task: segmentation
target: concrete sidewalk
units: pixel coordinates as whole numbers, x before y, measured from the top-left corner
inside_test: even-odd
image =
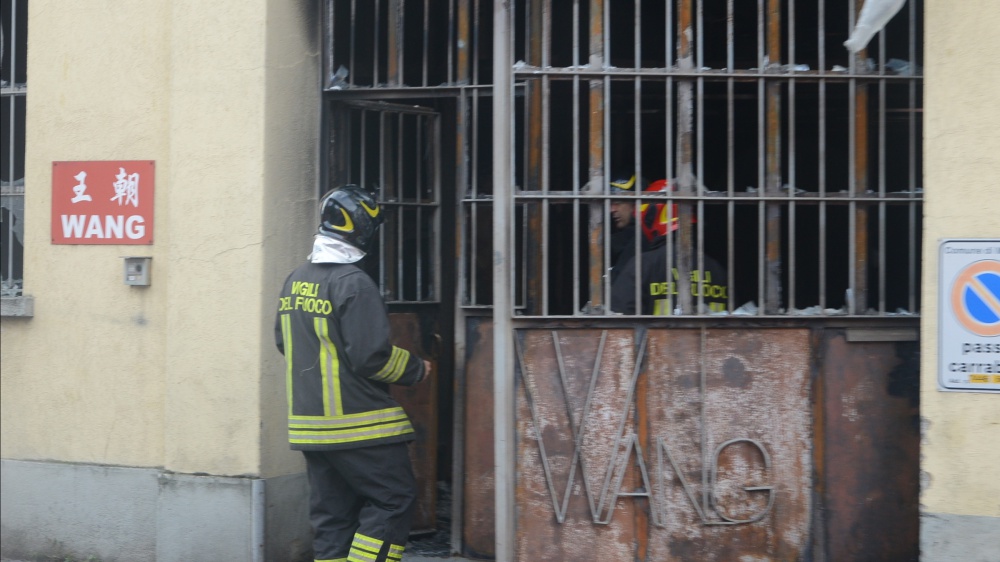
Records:
[[[438,550],[434,550],[434,545],[418,540],[408,544],[401,562],[484,562],[480,559],[471,559],[459,556],[452,556],[436,553],[445,552],[447,547],[437,544]],[[99,558],[62,558],[44,557],[36,559],[16,559],[0,556],[0,562],[101,562]],[[440,543],[440,539],[436,542]]]
[[[408,554],[404,552],[401,562],[481,562],[483,561],[454,556],[450,557],[432,556],[417,554]],[[0,557],[0,562],[39,562],[41,561],[18,560],[4,557]],[[87,559],[77,560],[70,558],[58,562],[91,562]],[[43,558],[42,561],[46,562],[50,562],[54,559],[50,558]],[[98,562],[96,559],[93,562]]]
[[[424,556],[417,554],[407,555],[404,551],[403,556],[403,562],[477,562],[481,562],[470,558],[462,558],[458,556],[454,556],[450,558],[443,558],[432,556]]]
[[[471,559],[459,556],[453,556],[421,553],[418,546],[417,552],[405,551],[401,562],[485,562],[480,559]],[[70,557],[57,559],[50,556],[36,559],[17,559],[0,556],[0,562],[101,562],[100,558],[83,558],[79,559]],[[412,544],[407,546],[412,548]]]

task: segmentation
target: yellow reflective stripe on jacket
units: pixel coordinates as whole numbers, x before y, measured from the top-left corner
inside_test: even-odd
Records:
[[[387,555],[387,560],[400,561],[404,550],[404,546],[390,544],[389,551]]]
[[[289,429],[289,436],[290,444],[334,444],[349,443],[384,438],[413,433],[413,428],[409,420],[403,420],[398,422],[360,428],[320,431],[312,429]]]
[[[375,560],[382,547],[383,541],[366,536],[360,533],[356,533],[354,537],[348,559],[350,561],[366,562],[369,560]]]
[[[657,299],[653,301],[654,306],[653,315],[658,316],[668,316],[672,315],[672,313],[670,305],[670,301],[667,299]]]
[[[658,316],[669,316],[673,314],[670,307],[670,301],[667,299],[657,299],[653,301],[654,306],[653,315]],[[722,302],[711,302],[706,303],[710,312],[725,312],[727,309],[727,304]]]
[[[314,320],[314,328],[319,341],[320,349],[320,364],[322,376],[323,396],[324,416],[341,415],[343,411],[339,374],[339,359],[336,347],[330,339],[327,318],[317,317]]]
[[[286,362],[286,392],[288,403],[288,410],[290,416],[293,410],[293,392],[292,388],[293,360],[292,336],[291,331],[290,314],[281,314],[281,324],[283,343],[284,355]]]
[[[389,359],[383,367],[383,368],[370,378],[381,382],[392,383],[398,380],[402,376],[411,353],[394,345]]]
[[[376,411],[336,416],[289,416],[290,442],[302,444],[329,444],[344,443],[395,436],[413,432],[412,426],[404,410],[400,406]]]
[[[351,414],[344,414],[337,416],[318,416],[296,415],[289,416],[289,427],[314,428],[319,427],[333,429],[363,425],[369,425],[374,422],[381,422],[397,420],[406,418],[406,414],[402,407],[398,406],[384,409]]]

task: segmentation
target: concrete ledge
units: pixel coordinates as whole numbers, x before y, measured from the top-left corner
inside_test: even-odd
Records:
[[[307,476],[303,473],[267,479],[265,485],[267,506],[266,513],[266,530],[265,561],[312,561],[312,532],[309,522],[309,489]]]
[[[997,542],[1000,535],[1000,517],[972,516],[932,513],[923,513],[921,517],[920,540],[921,560],[936,562],[995,562],[1000,559],[1000,547]]]
[[[243,479],[163,473],[158,475],[159,492],[157,506],[156,562],[164,562],[206,560],[233,561],[263,561],[259,550],[263,545],[254,544],[253,532],[255,519],[263,515],[254,513],[251,483]]]
[[[0,464],[0,543],[5,557],[30,558],[49,556],[54,559],[95,557],[107,562],[154,560],[156,532],[157,470],[2,460]]]
[[[0,317],[33,317],[34,311],[34,297],[30,296],[22,296],[18,297],[4,297],[0,298]]]
[[[263,479],[177,474],[154,469],[7,460],[0,460],[0,542],[3,558],[40,559],[98,559],[104,562],[188,562],[206,560],[217,562],[297,562],[311,559],[311,534],[308,522],[308,484],[304,474]]]

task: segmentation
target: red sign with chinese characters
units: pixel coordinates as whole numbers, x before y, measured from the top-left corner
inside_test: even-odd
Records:
[[[153,243],[154,161],[84,161],[80,162],[53,162],[52,244],[89,244],[148,245]]]

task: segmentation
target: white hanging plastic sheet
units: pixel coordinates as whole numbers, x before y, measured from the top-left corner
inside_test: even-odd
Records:
[[[866,0],[863,6],[854,29],[849,38],[844,44],[849,51],[855,53],[865,48],[873,36],[884,28],[885,26],[902,7],[906,0]]]

